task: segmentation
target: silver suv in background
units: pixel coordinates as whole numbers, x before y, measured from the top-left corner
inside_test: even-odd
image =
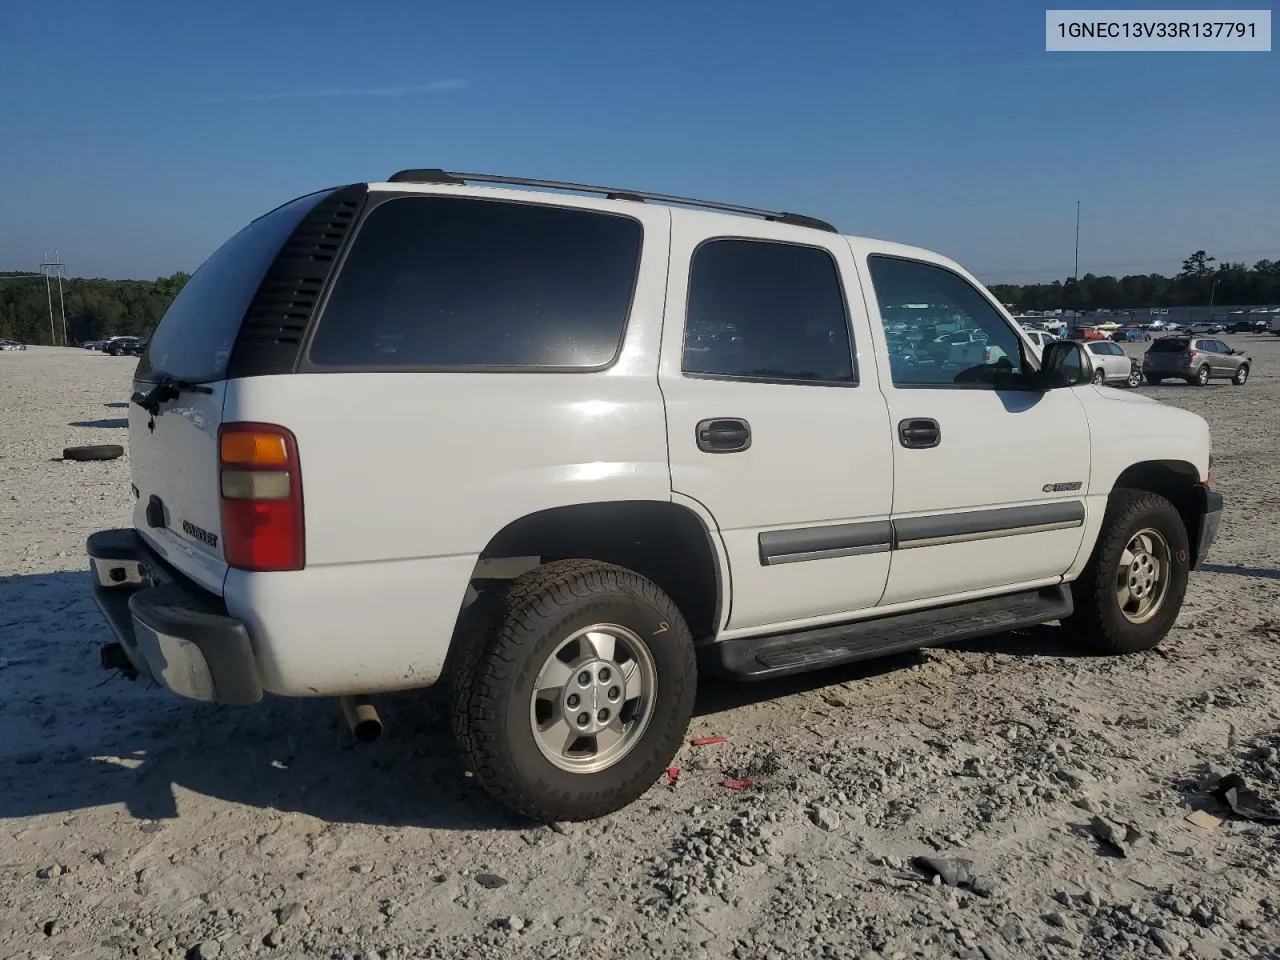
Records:
[[[1250,372],[1251,357],[1216,338],[1167,336],[1154,341],[1144,356],[1142,370],[1148,384],[1158,384],[1166,379],[1179,378],[1190,384],[1203,386],[1213,379],[1229,379],[1236,385],[1245,385]]]

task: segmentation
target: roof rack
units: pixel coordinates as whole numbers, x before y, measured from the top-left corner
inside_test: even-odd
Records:
[[[772,211],[711,201],[630,190],[596,186],[567,182],[448,171],[437,168],[401,170],[389,177],[388,182],[399,182],[464,185],[469,182],[522,186],[548,190],[560,190],[603,195],[609,199],[639,202],[651,201],[761,217],[769,221],[839,233],[835,226],[825,221],[799,214]]]

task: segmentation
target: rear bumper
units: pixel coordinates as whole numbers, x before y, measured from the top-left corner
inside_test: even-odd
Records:
[[[86,547],[93,579],[93,595],[134,670],[184,697],[227,704],[250,704],[262,699],[262,688],[249,634],[243,622],[229,615],[222,600],[176,577],[132,529],[103,530],[89,536]],[[103,664],[120,660],[104,651]]]
[[[1215,539],[1220,525],[1224,502],[1222,495],[1209,487],[1201,485],[1197,489],[1202,508],[1196,542],[1194,547],[1195,553],[1191,569],[1198,569],[1206,558]]]

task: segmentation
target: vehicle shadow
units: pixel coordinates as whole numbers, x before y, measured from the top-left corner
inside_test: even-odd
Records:
[[[91,597],[88,572],[68,572],[0,577],[0,722],[7,734],[0,741],[0,781],[10,786],[0,792],[0,819],[68,812],[118,804],[139,820],[160,820],[178,817],[177,793],[183,791],[255,808],[304,813],[332,822],[465,830],[489,829],[522,830],[536,825],[494,802],[465,772],[449,727],[447,702],[440,688],[378,697],[376,702],[385,725],[384,737],[374,744],[356,744],[334,699],[267,698],[255,707],[232,708],[184,700],[146,681],[130,682],[98,665],[98,645],[112,638]],[[700,684],[696,714],[706,717],[839,684],[863,681],[920,664],[925,655],[918,651],[779,679],[744,684],[709,678]],[[1080,655],[1062,644],[1050,627],[955,645],[974,652],[1045,656]]]
[[[98,665],[98,645],[112,638],[92,599],[87,572],[0,576],[0,723],[7,735],[0,739],[0,819],[76,811],[118,803],[140,820],[159,820],[178,817],[176,789],[259,808],[310,814],[326,821],[452,829],[528,829],[532,824],[491,800],[465,773],[450,732],[444,698],[435,690],[377,698],[386,733],[376,744],[356,744],[335,700],[267,698],[254,708],[232,708],[184,700],[146,681],[130,682]]]
[[[1251,578],[1280,579],[1280,570],[1275,569],[1206,563],[1198,567],[1199,571],[1224,574],[1231,574]]]
[[[127,402],[110,402],[103,405],[108,408],[117,409],[127,408],[130,404]]]
[[[77,421],[69,423],[69,426],[75,427],[106,428],[112,429],[117,428],[128,428],[128,418],[107,418],[94,420]]]

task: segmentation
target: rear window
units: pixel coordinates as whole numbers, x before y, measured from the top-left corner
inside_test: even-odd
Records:
[[[134,375],[139,380],[158,380],[165,375],[198,383],[224,379],[233,345],[246,311],[272,262],[291,233],[328,191],[320,191],[294,200],[257,219],[229,239],[199,267],[173,301],[157,327]]]
[[[627,216],[538,204],[451,197],[400,197],[381,203],[365,220],[341,270],[310,346],[309,361],[316,366],[362,367],[527,368],[590,369],[609,365],[618,354],[632,300],[642,243],[641,223]]]
[[[1189,340],[1184,338],[1163,338],[1154,341],[1149,349],[1153,352],[1157,352],[1161,353],[1166,352],[1172,353],[1177,352],[1185,352],[1189,347]]]

